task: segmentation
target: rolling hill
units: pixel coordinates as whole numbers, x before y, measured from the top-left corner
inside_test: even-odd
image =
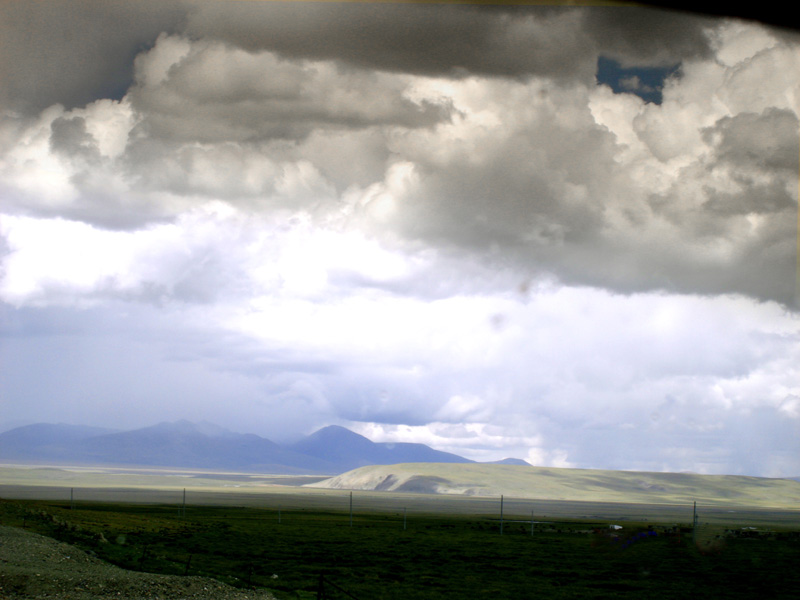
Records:
[[[605,502],[658,503],[690,503],[694,501],[703,503],[796,508],[800,505],[800,481],[739,476],[554,468],[496,464],[474,464],[408,464],[363,467],[308,486],[320,488],[486,496],[506,495],[510,497]]]

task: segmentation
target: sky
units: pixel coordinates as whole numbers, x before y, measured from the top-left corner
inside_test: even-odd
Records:
[[[800,35],[745,21],[627,7],[551,7],[313,2],[117,2],[44,0],[0,3],[0,429],[38,422],[60,422],[130,429],[178,419],[206,421],[283,443],[330,424],[343,425],[378,442],[420,442],[479,461],[515,456],[541,466],[781,476],[800,476],[800,302],[797,265]]]

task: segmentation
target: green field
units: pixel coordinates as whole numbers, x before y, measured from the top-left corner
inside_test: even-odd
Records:
[[[774,523],[743,531],[735,522],[737,513],[726,513],[729,524],[702,524],[694,535],[689,527],[691,511],[682,525],[658,520],[658,507],[650,507],[649,521],[614,520],[624,528],[612,531],[607,520],[587,518],[537,518],[532,534],[530,521],[506,512],[501,536],[498,514],[469,514],[463,504],[461,513],[434,512],[435,504],[416,505],[414,511],[388,510],[386,505],[355,506],[351,523],[348,495],[326,498],[339,504],[340,510],[323,510],[313,507],[325,496],[303,493],[262,498],[262,504],[272,504],[279,497],[285,507],[236,506],[235,495],[217,494],[218,504],[188,504],[184,517],[179,504],[21,500],[0,500],[0,523],[29,529],[76,545],[124,568],[162,573],[208,575],[237,586],[270,588],[278,598],[317,598],[320,575],[325,576],[327,598],[348,597],[332,586],[337,585],[359,600],[377,599],[550,598],[624,598],[652,594],[660,598],[685,598],[703,595],[716,598],[795,598],[800,585],[800,526],[784,513],[760,513],[761,519]],[[387,498],[386,503],[411,504],[411,496]],[[603,506],[583,503],[580,508],[602,512]],[[630,512],[634,505],[619,505],[615,510]]]

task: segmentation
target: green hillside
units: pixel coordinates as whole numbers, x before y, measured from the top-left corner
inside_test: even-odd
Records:
[[[764,507],[800,508],[800,481],[739,476],[553,468],[509,465],[414,463],[363,467],[311,485],[321,488],[487,496],[506,495],[510,497],[581,501],[647,503],[685,503],[695,501],[707,504],[723,504]]]

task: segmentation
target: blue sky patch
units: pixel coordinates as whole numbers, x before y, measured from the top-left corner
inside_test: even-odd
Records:
[[[647,102],[661,104],[664,81],[679,71],[680,64],[667,67],[633,67],[623,68],[617,61],[601,56],[598,60],[598,65],[596,78],[599,84],[609,85],[615,93],[631,93],[637,95]]]

